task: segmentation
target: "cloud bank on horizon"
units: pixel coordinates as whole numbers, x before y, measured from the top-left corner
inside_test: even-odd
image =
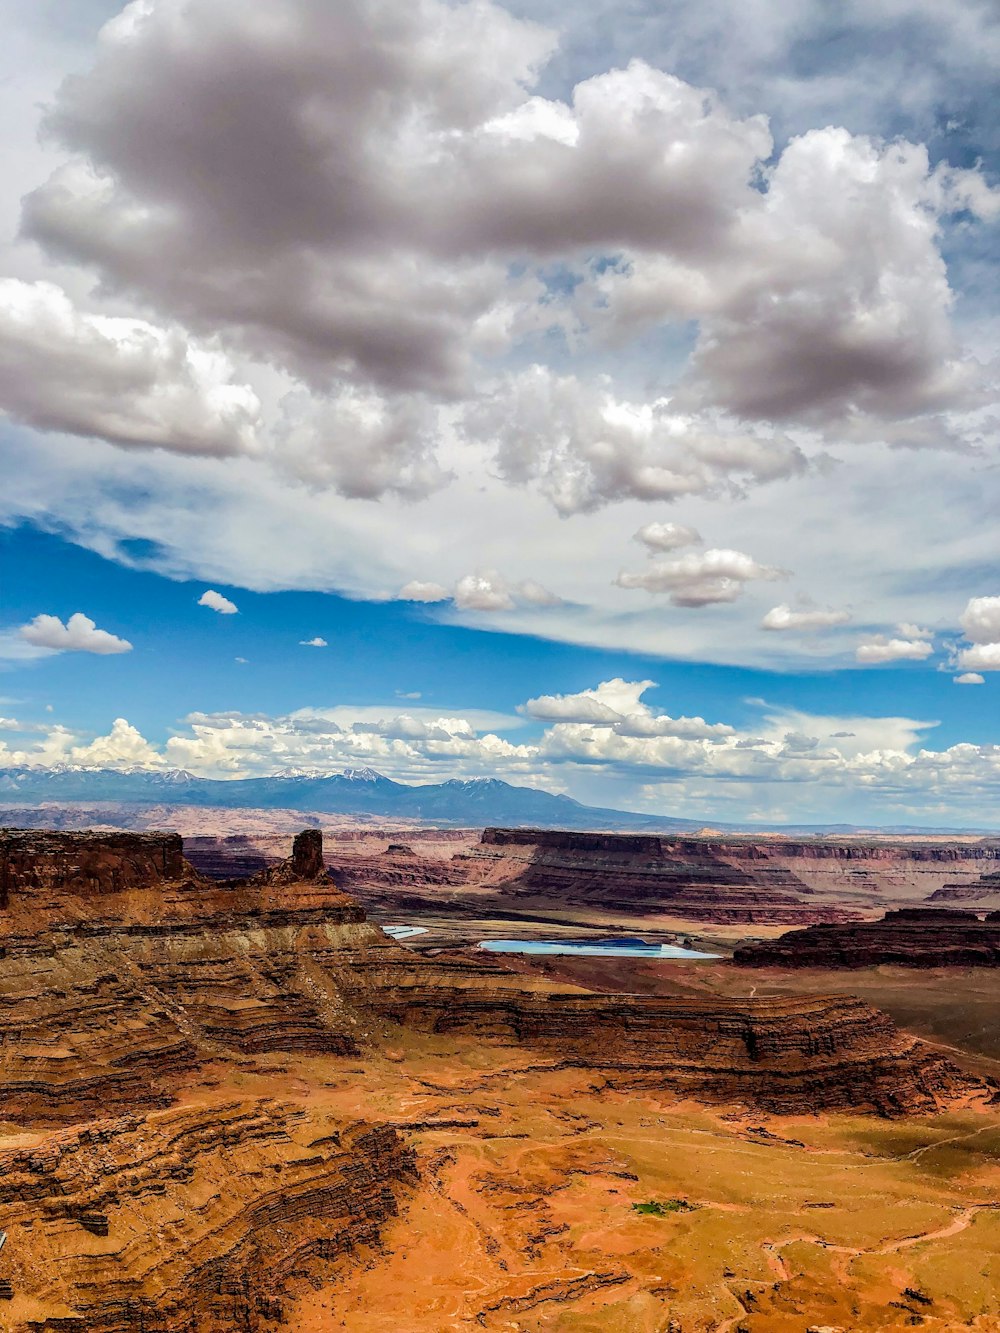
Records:
[[[986,294],[995,287],[1000,139],[983,115],[1000,47],[1000,20],[979,0],[957,0],[946,15],[917,0],[844,5],[836,21],[855,64],[832,68],[824,2],[634,6],[441,0],[136,0],[122,7],[94,0],[105,24],[73,43],[18,3],[12,75],[3,94],[15,192],[0,213],[0,444],[6,459],[0,525],[35,524],[127,566],[141,559],[165,576],[252,590],[312,589],[401,604],[401,612],[556,643],[739,666],[940,672],[949,683],[982,684],[1000,665],[1000,470],[996,466],[999,341]],[[614,772],[743,784],[794,771],[785,740],[733,735],[632,737],[594,718],[556,720],[528,756],[476,741],[454,763],[526,763],[532,781],[594,753]],[[0,659],[44,662],[47,650],[115,654],[133,647],[80,612],[63,624],[54,601],[0,635]],[[895,736],[903,789],[985,783],[990,739],[970,711],[969,741],[986,768],[921,757],[919,724]],[[880,790],[889,768],[826,755],[826,736],[801,772]],[[102,750],[164,763],[166,752],[127,728],[99,739]],[[215,724],[198,723],[194,762],[232,772]],[[198,604],[235,620],[238,602],[208,587]],[[72,727],[53,749],[88,750]]]
[[[893,823],[902,810],[938,822],[948,795],[960,794],[964,823],[990,820],[1000,779],[1000,746],[957,745],[934,752],[924,742],[936,723],[900,717],[820,717],[761,703],[756,734],[699,717],[673,717],[642,700],[654,682],[615,678],[574,694],[536,697],[518,707],[519,717],[480,719],[443,715],[421,704],[393,714],[392,708],[303,708],[286,715],[194,714],[160,747],[121,717],[106,735],[86,740],[60,725],[18,750],[0,743],[0,758],[6,766],[47,767],[182,769],[203,777],[242,778],[282,773],[321,774],[353,766],[371,766],[402,782],[435,782],[446,776],[496,775],[514,783],[566,791],[584,769],[596,773],[637,808],[704,818],[707,806],[718,819],[733,811],[741,818],[789,819],[798,807],[795,791],[804,783],[829,818],[842,816],[858,787],[864,788],[869,818]],[[534,722],[532,736],[518,735],[519,729]]]

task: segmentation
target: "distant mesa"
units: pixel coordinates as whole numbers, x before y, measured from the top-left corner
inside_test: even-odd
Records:
[[[1000,911],[988,912],[983,920],[973,911],[942,907],[889,910],[880,921],[809,925],[805,929],[788,932],[777,939],[737,948],[733,960],[738,966],[774,967],[857,969],[886,964],[926,968],[943,967],[1000,967]]]

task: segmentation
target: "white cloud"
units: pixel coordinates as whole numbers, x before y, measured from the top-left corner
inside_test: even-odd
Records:
[[[966,637],[975,644],[987,644],[1000,642],[1000,596],[984,596],[970,599],[959,620]]]
[[[897,661],[923,661],[933,653],[933,644],[923,637],[909,639],[876,635],[871,639],[859,645],[854,655],[859,662],[867,664],[876,664]]]
[[[215,590],[209,588],[200,597],[197,604],[208,608],[220,614],[229,615],[238,613],[238,608],[235,603]]]
[[[671,522],[650,522],[638,530],[634,535],[634,539],[644,545],[652,552],[668,552],[688,546],[702,544],[702,538],[694,528]]]
[[[299,641],[300,646],[308,646],[318,648],[324,648],[328,646],[327,641],[319,635],[308,640]]]
[[[966,672],[962,674],[954,677],[954,683],[962,685],[981,685],[985,684],[985,679],[981,674],[974,672]]]
[[[484,395],[465,411],[464,426],[469,436],[495,447],[501,476],[514,485],[535,484],[562,515],[590,512],[610,502],[630,499],[663,501],[696,495],[739,494],[745,484],[773,481],[802,473],[808,464],[801,448],[785,437],[743,430],[737,425],[676,411],[667,397],[638,402],[617,398],[606,382],[588,383],[572,375],[559,375],[537,364],[501,382],[491,395]]]
[[[1000,790],[1000,746],[959,743],[941,751],[929,748],[925,734],[936,724],[904,717],[822,716],[761,704],[760,722],[745,729],[693,717],[674,717],[642,701],[652,683],[618,678],[574,694],[540,696],[522,705],[522,718],[471,712],[454,714],[421,706],[401,713],[397,707],[303,709],[284,716],[234,713],[190,715],[162,748],[152,745],[120,718],[106,737],[86,738],[57,725],[26,749],[10,750],[0,741],[0,759],[4,764],[181,767],[206,776],[251,776],[284,771],[320,773],[366,764],[402,781],[440,781],[447,777],[487,775],[596,798],[602,805],[630,805],[641,795],[643,807],[711,821],[729,811],[736,820],[769,803],[780,804],[787,819],[826,823],[851,812],[855,822],[989,822]],[[513,741],[504,734],[528,718],[545,726],[537,737]]]
[[[847,611],[812,609],[793,610],[788,604],[780,604],[767,612],[759,624],[761,629],[771,631],[813,631],[845,624],[852,619],[851,613]]]
[[[103,655],[121,654],[132,650],[132,644],[128,641],[102,629],[98,629],[94,621],[82,613],[78,612],[70,616],[65,624],[55,615],[39,614],[29,623],[21,627],[19,632],[22,639],[33,647],[47,649],[57,652],[74,651]]]
[[[459,578],[451,591],[437,583],[416,581],[406,584],[397,595],[400,600],[434,603],[450,600],[457,610],[470,612],[484,612],[513,611],[517,605],[529,608],[553,608],[563,605],[562,599],[536,580],[528,579],[512,582],[495,570],[485,570]]]
[[[261,404],[251,386],[236,382],[233,364],[217,347],[192,341],[179,327],[163,328],[138,319],[85,314],[76,309],[64,291],[49,282],[29,283],[10,278],[0,280],[0,411],[37,428],[103,438],[120,445],[165,448],[179,453],[219,455],[255,452]]]
[[[621,572],[615,581],[618,586],[629,589],[642,589],[652,594],[669,593],[671,602],[677,607],[697,607],[735,601],[743,592],[745,584],[754,580],[770,581],[787,577],[786,571],[762,565],[744,553],[732,550],[713,548],[699,554],[692,554],[672,560],[656,562],[640,573]]]
[[[448,589],[441,585],[433,582],[411,581],[402,587],[397,595],[400,600],[408,601],[432,603],[448,600],[449,594]]]
[[[453,597],[455,606],[461,610],[491,612],[514,610],[514,601],[510,588],[502,576],[493,571],[471,575],[467,575],[458,580],[455,586]]]
[[[959,652],[956,659],[956,665],[960,668],[967,671],[989,671],[1000,670],[1000,642],[976,644]]]
[[[303,390],[287,395],[282,404],[281,414],[274,430],[273,448],[276,464],[293,476],[318,489],[334,489],[347,498],[372,500],[391,492],[414,500],[445,484],[450,476],[434,455],[441,439],[438,415],[418,394],[387,395],[348,386],[335,395],[315,396]]]
[[[518,709],[529,717],[550,721],[619,722],[625,717],[638,715],[649,716],[651,711],[641,701],[641,696],[656,683],[650,680],[631,682],[618,677],[601,683],[595,688],[568,695],[543,695],[529,700]]]
[[[953,653],[953,665],[969,675],[984,671],[1000,670],[1000,597],[994,596],[971,597],[959,619],[966,638],[971,641],[971,646],[962,647]]]

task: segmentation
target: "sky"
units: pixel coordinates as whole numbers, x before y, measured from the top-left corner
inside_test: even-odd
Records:
[[[343,0],[10,0],[0,83],[0,765],[179,768],[216,778],[369,766],[405,782],[494,776],[604,805],[718,821],[1000,826],[1000,469],[998,465],[1000,126],[994,111],[1000,16],[990,0],[802,0],[629,0]]]

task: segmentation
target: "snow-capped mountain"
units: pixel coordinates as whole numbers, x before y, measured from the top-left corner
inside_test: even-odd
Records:
[[[8,805],[69,802],[186,805],[229,808],[291,809],[335,815],[414,819],[433,826],[477,827],[485,824],[560,828],[683,831],[698,828],[695,822],[585,806],[568,797],[526,787],[514,786],[496,778],[450,779],[438,784],[412,785],[394,781],[366,766],[331,774],[289,771],[265,777],[221,780],[200,778],[182,770],[104,769],[63,766],[48,768],[0,768],[0,802]]]

